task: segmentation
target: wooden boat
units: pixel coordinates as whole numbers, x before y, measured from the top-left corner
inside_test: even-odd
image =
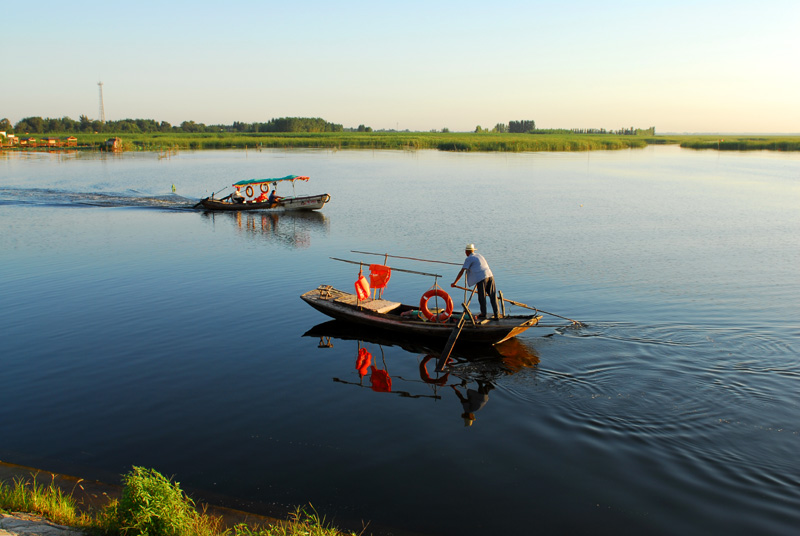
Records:
[[[289,196],[270,201],[266,198],[272,184],[273,194],[277,188],[277,183],[291,181],[294,192],[295,180],[308,181],[310,177],[304,176],[291,175],[279,178],[242,180],[232,185],[239,194],[243,192],[244,202],[233,202],[230,195],[216,200],[213,195],[201,200],[195,205],[195,209],[201,206],[207,210],[228,211],[278,210],[289,211],[308,211],[321,209],[332,198],[328,193],[308,196]]]
[[[359,300],[355,294],[345,292],[326,285],[323,285],[300,296],[304,301],[319,311],[333,318],[392,332],[406,336],[433,338],[448,341],[462,313],[456,313],[443,322],[429,321],[418,315],[411,314],[419,308],[383,299],[371,299]],[[524,316],[511,315],[502,317],[496,320],[488,319],[474,322],[466,321],[458,337],[459,341],[495,344],[508,340],[536,325],[542,317],[540,315]]]
[[[257,202],[235,203],[225,200],[206,198],[199,202],[206,210],[237,211],[266,210],[272,209],[309,211],[321,209],[332,198],[328,193],[310,196],[286,197],[276,203],[270,202]]]

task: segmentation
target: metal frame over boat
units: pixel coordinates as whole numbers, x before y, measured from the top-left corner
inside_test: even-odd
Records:
[[[230,200],[231,195],[216,200],[213,193],[210,197],[202,199],[196,204],[195,208],[201,206],[208,210],[231,211],[274,210],[295,210],[308,211],[321,209],[332,198],[328,193],[308,196],[292,196],[282,197],[275,201],[256,201],[256,193],[265,193],[269,191],[269,185],[272,184],[273,189],[277,188],[277,182],[291,181],[293,189],[296,180],[308,181],[310,177],[304,176],[290,175],[282,178],[258,179],[243,180],[231,185],[238,191],[244,187],[246,195],[245,202],[239,203]]]
[[[445,340],[449,339],[460,319],[460,315],[456,313],[444,322],[427,321],[410,314],[416,307],[382,299],[371,299],[361,300],[354,294],[339,290],[327,285],[322,285],[301,295],[303,300],[317,310],[333,318],[382,329],[404,335],[430,337]],[[458,336],[460,341],[467,341],[496,344],[511,338],[538,324],[541,315],[526,316],[510,315],[495,319],[488,319],[477,321],[470,317],[463,325]]]

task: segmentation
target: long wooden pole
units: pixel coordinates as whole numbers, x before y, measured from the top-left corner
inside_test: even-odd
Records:
[[[409,273],[419,275],[430,276],[439,278],[443,277],[442,275],[422,272],[402,269],[395,268],[389,267],[391,270],[396,271]],[[329,257],[333,260],[352,264],[363,265],[367,263],[361,262],[348,260],[331,257]]]
[[[584,326],[581,322],[562,316],[552,313],[512,300],[503,297],[502,300],[517,306],[525,308],[553,316],[567,320],[579,326]],[[468,291],[471,289],[455,285],[453,287]]]
[[[452,265],[457,266],[461,266],[464,264],[443,261],[424,259],[409,257],[391,255],[384,253],[378,253],[364,252],[352,250],[350,251],[353,253],[372,255],[394,258],[426,262],[444,264]]]

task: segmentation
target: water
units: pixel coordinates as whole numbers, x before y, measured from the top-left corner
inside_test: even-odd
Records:
[[[795,154],[693,152],[672,147],[572,154],[448,154],[431,151],[187,151],[165,159],[153,154],[93,155],[3,154],[0,163],[0,331],[4,342],[0,362],[0,460],[114,482],[133,465],[152,467],[176,479],[195,495],[224,505],[274,515],[309,502],[330,521],[358,531],[365,521],[375,533],[467,534],[504,533],[792,534],[800,523],[800,398],[796,304],[800,302],[800,158]],[[487,258],[506,296],[585,323],[582,329],[536,328],[493,350],[462,347],[446,378],[436,375],[426,355],[437,350],[341,328],[303,303],[298,296],[322,283],[351,289],[358,268],[329,258],[381,261],[353,250],[462,262],[464,245],[473,241]],[[237,179],[308,174],[297,194],[330,193],[333,200],[318,214],[209,214],[185,208]],[[394,273],[385,296],[412,304],[433,283],[432,278]],[[467,427],[460,398],[470,390],[488,393],[488,400]],[[438,273],[448,285],[458,267],[396,260],[394,267]],[[370,353],[375,370],[361,378],[355,367],[360,348]],[[384,375],[391,377],[391,393],[375,389]]]

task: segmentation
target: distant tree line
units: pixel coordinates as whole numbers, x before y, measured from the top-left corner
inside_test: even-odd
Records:
[[[330,123],[321,118],[311,118],[286,117],[282,118],[273,119],[266,123],[250,123],[234,122],[230,130],[234,132],[312,132],[316,133],[321,132],[341,132],[344,130],[341,124]],[[227,127],[219,126],[223,129]]]
[[[534,120],[523,120],[519,121],[511,121],[507,124],[499,123],[492,129],[483,129],[479,124],[474,131],[477,133],[519,133],[542,134],[604,134],[623,135],[646,136],[655,136],[655,127],[651,127],[647,129],[640,129],[632,127],[615,130],[610,130],[593,128],[581,129],[576,128],[570,129],[536,129]]]
[[[343,132],[343,125],[330,123],[320,118],[277,118],[265,123],[249,123],[235,122],[231,125],[207,125],[190,121],[185,121],[176,127],[165,121],[158,122],[151,119],[127,119],[102,122],[98,120],[91,120],[83,114],[77,121],[68,117],[54,118],[27,117],[12,125],[8,118],[0,120],[0,131],[23,133],[47,134],[52,133],[90,133],[94,132],[123,133],[182,132],[189,133],[208,132]],[[359,131],[368,129],[361,124]]]

